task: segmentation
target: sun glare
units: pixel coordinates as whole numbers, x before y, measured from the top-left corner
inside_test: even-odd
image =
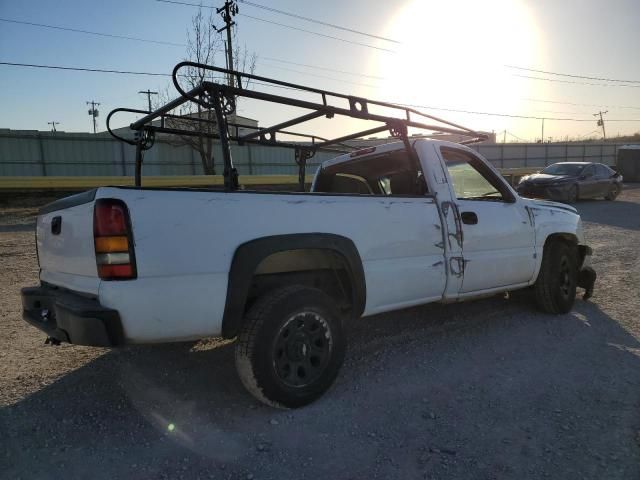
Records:
[[[470,110],[501,111],[517,111],[526,107],[521,98],[540,93],[540,87],[527,80],[515,77],[505,70],[505,64],[528,65],[538,64],[542,53],[540,38],[534,19],[524,4],[518,0],[489,0],[485,2],[466,0],[447,2],[428,0],[414,0],[406,5],[389,23],[385,35],[402,43],[394,47],[398,54],[376,55],[374,74],[383,77],[381,92],[383,98],[396,102]],[[470,118],[447,114],[447,118]],[[488,124],[487,120],[480,118],[477,123]]]

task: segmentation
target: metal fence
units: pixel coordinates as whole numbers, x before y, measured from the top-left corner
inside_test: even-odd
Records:
[[[472,147],[499,168],[517,168],[540,167],[559,162],[570,161],[581,161],[601,163],[612,166],[616,164],[618,148],[625,143],[604,143],[600,144],[590,143],[550,143],[546,144],[530,143],[522,143],[510,144],[477,145]]]
[[[74,134],[34,132],[15,132],[5,133],[0,131],[0,176],[133,176],[135,168],[135,147],[116,140],[107,135]],[[298,171],[294,158],[294,150],[286,148],[256,145],[233,146],[231,148],[235,166],[241,175],[295,175]],[[176,175],[200,175],[204,173],[199,153],[188,145],[179,145],[158,139],[153,147],[144,153],[143,174],[151,176]],[[308,173],[313,173],[321,162],[334,157],[335,153],[319,152],[308,161]],[[219,145],[214,145],[214,157],[216,161],[216,173],[222,174],[222,152]]]
[[[130,176],[134,174],[135,159],[135,148],[115,140],[107,134],[77,134],[0,130],[0,176]],[[540,167],[560,161],[591,161],[614,165],[617,157],[617,150],[622,144],[567,143],[563,144],[505,144],[477,145],[472,147],[499,168]],[[296,175],[297,171],[292,149],[257,145],[233,146],[232,152],[234,162],[241,175]],[[199,175],[204,173],[198,152],[186,145],[177,146],[159,139],[154,147],[145,153],[143,171],[144,175],[156,176],[171,175]],[[312,174],[320,163],[336,155],[328,152],[318,152],[308,163],[307,173]],[[220,146],[215,146],[215,153],[217,173],[221,173],[222,156]]]

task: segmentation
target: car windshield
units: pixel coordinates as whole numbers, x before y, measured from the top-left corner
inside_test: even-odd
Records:
[[[542,173],[554,175],[579,175],[581,171],[585,168],[585,164],[559,163],[557,164],[551,165],[542,170]]]

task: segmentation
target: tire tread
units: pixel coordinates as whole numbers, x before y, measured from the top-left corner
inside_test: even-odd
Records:
[[[252,306],[247,313],[244,325],[238,337],[238,342],[235,351],[235,358],[236,368],[240,377],[241,381],[247,390],[259,400],[268,405],[278,408],[287,408],[282,405],[267,398],[264,394],[262,389],[259,385],[254,371],[252,359],[256,342],[254,341],[265,320],[266,313],[271,310],[274,306],[288,296],[306,288],[308,288],[300,285],[294,285],[280,288],[266,294],[259,298]]]
[[[567,249],[570,255],[572,251],[571,245],[561,240],[553,240],[546,243],[543,252],[543,258],[539,274],[534,286],[536,302],[540,309],[547,313],[556,314],[565,313],[565,310],[558,303],[555,297],[555,293],[549,281],[553,276],[553,271],[556,266],[554,263],[555,257],[554,253],[558,249]]]

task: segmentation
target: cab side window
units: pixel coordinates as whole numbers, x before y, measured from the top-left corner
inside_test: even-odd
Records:
[[[512,202],[516,200],[512,193],[495,173],[476,157],[466,152],[452,148],[446,147],[442,147],[441,152],[443,157],[453,184],[453,189],[458,199],[475,200],[482,200]]]

